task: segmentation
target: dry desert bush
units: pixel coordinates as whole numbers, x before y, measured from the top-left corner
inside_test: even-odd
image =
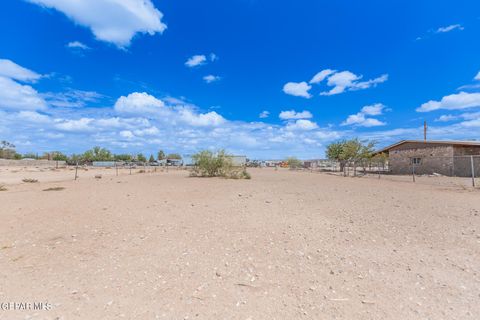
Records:
[[[53,187],[45,189],[42,191],[60,191],[66,189],[63,187]]]
[[[38,181],[37,179],[29,178],[24,178],[22,181],[26,183],[37,183]]]
[[[235,167],[232,162],[232,157],[223,150],[221,150],[216,153],[206,150],[193,155],[193,159],[195,164],[190,176],[195,177],[220,177],[232,179],[251,179],[251,177],[244,167]]]

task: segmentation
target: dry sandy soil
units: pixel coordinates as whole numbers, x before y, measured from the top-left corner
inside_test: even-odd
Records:
[[[252,180],[234,180],[190,178],[185,170],[117,176],[104,174],[102,179],[93,179],[95,169],[84,172],[79,180],[72,181],[73,174],[69,170],[45,172],[38,183],[18,183],[27,173],[21,172],[0,175],[0,182],[6,182],[8,190],[0,192],[0,303],[13,302],[49,302],[48,310],[0,310],[0,319],[400,319],[480,319],[480,190],[418,184],[382,179],[345,178],[324,174],[283,170],[251,169]],[[42,191],[53,187],[65,187],[59,191]]]

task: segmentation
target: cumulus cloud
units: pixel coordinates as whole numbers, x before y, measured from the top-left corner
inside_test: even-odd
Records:
[[[189,125],[194,126],[217,126],[222,124],[226,121],[222,116],[217,113],[213,111],[206,113],[202,114],[202,113],[198,114],[187,108],[183,108],[179,110],[180,119],[184,122]]]
[[[307,98],[311,98],[311,93],[310,95],[309,91],[312,87],[305,82],[296,83],[294,82],[289,82],[284,85],[283,89],[284,93],[291,95],[296,96]]]
[[[78,132],[94,131],[95,127],[91,125],[94,121],[94,119],[92,118],[81,118],[77,120],[67,119],[55,119],[55,128],[56,128],[63,131]]]
[[[114,106],[115,110],[120,113],[141,114],[152,114],[160,112],[163,107],[165,107],[165,103],[161,100],[154,97],[150,95],[145,92],[135,92],[125,96],[121,96],[116,102]]]
[[[41,78],[41,75],[33,71],[23,67],[7,59],[0,59],[0,77],[4,77],[23,82],[35,82]]]
[[[91,49],[90,47],[86,45],[81,42],[77,41],[72,41],[74,42],[70,42],[66,45],[68,48],[75,49],[87,50]]]
[[[188,67],[196,67],[205,64],[207,60],[207,57],[204,55],[195,55],[191,57],[185,62],[185,65]]]
[[[363,127],[368,127],[383,126],[387,124],[377,119],[368,117],[369,116],[376,116],[382,114],[385,107],[383,104],[377,103],[377,104],[365,106],[357,114],[349,115],[347,119],[340,125],[344,126],[351,125]]]
[[[446,33],[455,30],[464,30],[464,27],[462,25],[458,24],[452,24],[454,25],[444,26],[446,27],[441,27],[436,30],[436,33]]]
[[[153,35],[156,33],[162,33],[168,27],[162,21],[163,15],[154,5],[151,0],[84,0],[80,1],[62,0],[26,0],[32,3],[45,7],[55,9],[63,13],[77,24],[90,28],[97,39],[106,42],[112,43],[121,48],[128,47],[132,39],[137,33]]]
[[[332,69],[326,69],[317,73],[309,82],[311,84],[319,84],[326,80],[326,85],[332,88],[328,91],[321,92],[320,95],[326,96],[340,94],[349,91],[363,90],[375,86],[388,80],[388,74],[385,74],[373,79],[362,81],[363,77],[362,75],[358,75],[350,71],[343,71],[339,72]],[[292,95],[308,98],[312,97],[309,91],[312,87],[305,82],[296,83],[294,82],[289,82],[284,87],[284,92]]]
[[[450,110],[458,110],[476,107],[480,107],[480,93],[468,93],[462,91],[461,93],[445,96],[439,101],[431,100],[423,104],[415,110],[418,112],[428,112],[441,109]]]
[[[283,120],[303,119],[308,119],[313,117],[313,115],[308,111],[297,112],[294,110],[291,110],[287,111],[281,111],[279,115],[279,118]]]
[[[294,130],[299,130],[308,131],[313,130],[318,128],[318,126],[316,123],[309,120],[304,119],[300,119],[293,122],[291,122],[287,124],[286,129],[289,130],[296,131]]]
[[[262,111],[259,115],[259,118],[264,119],[264,118],[268,118],[270,114],[270,112],[265,110],[266,111]]]
[[[329,76],[337,72],[335,71],[337,70],[327,69],[326,69],[319,72],[311,79],[309,83],[314,84],[322,82],[325,79]]]
[[[28,85],[23,85],[9,78],[4,77],[0,76],[0,108],[22,110],[41,110],[47,108],[47,104],[45,101],[35,89]]]
[[[210,83],[219,81],[221,78],[221,77],[213,75],[209,74],[211,75],[204,76],[203,79],[206,83]]]
[[[342,93],[346,91],[353,91],[367,89],[375,86],[388,80],[388,75],[386,74],[376,78],[370,80],[364,81],[360,81],[363,77],[363,76],[355,74],[349,71],[343,71],[334,74],[328,77],[327,85],[333,87],[331,90],[327,91],[321,93],[321,95],[333,95]]]

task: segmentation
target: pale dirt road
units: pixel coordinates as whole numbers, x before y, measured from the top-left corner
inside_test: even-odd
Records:
[[[78,181],[46,182],[7,185],[8,190],[0,193],[0,302],[50,302],[51,310],[0,310],[1,319],[480,319],[480,194],[478,190],[455,190],[432,186],[383,180],[338,177],[324,174],[258,169],[251,171],[253,180],[235,180],[188,178],[185,171],[103,177],[100,181],[87,176]],[[61,191],[41,191],[54,186],[66,187]]]

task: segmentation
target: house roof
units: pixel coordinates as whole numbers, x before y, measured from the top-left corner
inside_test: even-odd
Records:
[[[438,145],[451,145],[472,146],[480,146],[480,141],[464,141],[442,140],[426,140],[428,141],[420,140],[403,140],[396,143],[379,150],[378,150],[373,154],[376,154],[388,151],[393,148],[407,143],[420,143],[433,145],[437,144]]]

